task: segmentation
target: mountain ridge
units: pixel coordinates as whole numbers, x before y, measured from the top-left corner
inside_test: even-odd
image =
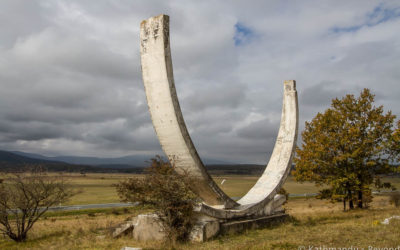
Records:
[[[50,157],[38,154],[29,153],[20,151],[9,151],[15,154],[32,158],[37,159],[63,162],[73,164],[81,164],[97,166],[112,165],[124,165],[134,167],[145,167],[149,165],[148,163],[155,155],[130,155],[118,157],[102,157],[80,156],[72,156],[68,155],[62,156],[56,156]],[[235,165],[237,164],[226,161],[204,158],[204,164],[209,165]]]
[[[24,169],[31,167],[40,166],[49,171],[79,172],[84,173],[88,172],[107,173],[117,172],[120,173],[143,173],[146,166],[136,166],[124,164],[118,164],[106,163],[98,165],[73,164],[61,161],[55,161],[54,157],[47,157],[41,155],[22,152],[17,153],[8,151],[0,150],[0,171],[24,171]],[[238,175],[260,175],[265,168],[265,165],[249,164],[209,164],[205,166],[209,174],[216,175],[225,175],[229,174]],[[38,157],[36,158],[30,158],[29,156]],[[49,158],[54,160],[45,160]]]

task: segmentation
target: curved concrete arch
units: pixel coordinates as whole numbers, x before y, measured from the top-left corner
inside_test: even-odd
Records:
[[[140,32],[141,40],[141,57],[142,73],[147,101],[153,124],[163,150],[178,171],[187,172],[196,177],[199,182],[193,183],[194,189],[203,201],[198,210],[206,214],[219,218],[230,218],[247,216],[260,213],[276,199],[275,195],[285,181],[290,170],[291,162],[297,138],[298,114],[297,95],[295,81],[285,81],[281,123],[276,143],[270,160],[264,172],[257,182],[243,198],[236,202],[229,197],[220,189],[207,172],[195,148],[187,130],[180,108],[175,88],[174,82],[169,39],[169,17],[165,15],[160,15],[141,22]]]
[[[219,218],[231,218],[240,217],[262,213],[268,213],[262,210],[266,208],[268,204],[280,198],[276,195],[286,180],[291,168],[292,160],[295,150],[297,138],[298,124],[298,107],[296,85],[294,80],[284,81],[284,90],[282,112],[280,126],[276,142],[268,164],[265,170],[254,186],[249,190],[247,194],[238,201],[239,205],[232,209],[222,209],[202,203],[199,210],[211,216]]]
[[[173,162],[177,170],[188,172],[197,178],[198,182],[193,184],[196,192],[207,204],[213,205],[217,205],[229,208],[239,205],[223,192],[212,179],[207,172],[193,144],[186,127],[180,108],[175,88],[169,40],[169,17],[165,15],[160,15],[141,22],[140,34],[141,38],[141,56],[142,74],[146,95],[148,105],[155,130],[163,150],[171,162]]]

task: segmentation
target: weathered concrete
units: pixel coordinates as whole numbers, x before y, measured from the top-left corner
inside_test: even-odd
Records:
[[[296,145],[298,126],[298,109],[296,85],[294,80],[284,81],[284,89],[282,113],[280,127],[273,152],[265,171],[248,193],[238,201],[239,206],[229,209],[221,209],[215,206],[211,206],[203,203],[197,210],[214,217],[221,218],[238,218],[247,216],[252,214],[256,214],[263,210],[275,197],[277,193],[282,187],[289,173]]]
[[[188,173],[197,178],[198,182],[194,183],[194,189],[203,201],[195,210],[201,214],[210,216],[198,220],[192,232],[191,237],[193,241],[203,241],[215,236],[221,231],[235,231],[251,227],[256,227],[269,221],[284,217],[282,205],[286,197],[277,194],[284,183],[290,170],[297,139],[298,123],[298,109],[296,84],[294,80],[284,81],[284,89],[281,122],[275,146],[269,162],[263,174],[249,192],[237,202],[233,200],[221,190],[208,174],[193,144],[186,127],[180,108],[174,83],[169,34],[169,17],[165,15],[160,15],[141,22],[141,53],[142,73],[148,105],[154,127],[164,152],[178,171]]]
[[[190,241],[195,242],[204,242],[218,235],[220,231],[220,222],[218,219],[203,215],[199,215],[196,219],[196,222],[193,227],[190,234],[189,239]]]
[[[125,235],[133,231],[134,228],[137,223],[137,217],[135,217],[133,218],[128,220],[122,223],[115,228],[112,235],[115,238],[119,237],[123,235]]]
[[[204,242],[213,238],[221,234],[230,234],[239,233],[245,230],[266,227],[283,220],[288,216],[283,211],[277,212],[276,210],[273,215],[265,216],[258,216],[239,219],[222,220],[202,214],[197,214],[194,219],[195,221],[189,236],[189,240],[193,242]],[[162,228],[160,218],[155,214],[142,214],[124,223],[114,231],[113,236],[116,237],[127,234],[131,231],[134,239],[140,241],[163,241],[165,238],[165,234]],[[271,203],[267,205],[271,208]]]
[[[180,108],[174,84],[172,64],[169,39],[169,17],[165,15],[160,15],[141,22],[141,41],[141,60],[143,80],[148,104],[153,124],[161,145],[165,153],[178,170],[189,172],[192,175],[197,177],[198,182],[193,184],[198,194],[207,204],[214,205],[221,205],[228,208],[236,206],[238,204],[226,195],[216,184],[211,178],[207,172],[193,144],[186,127]]]
[[[142,241],[151,241],[155,240],[160,241],[164,240],[165,234],[162,228],[161,223],[157,215],[155,214],[142,214],[137,216],[137,221],[135,225],[134,226],[133,233],[133,237],[135,240]]]

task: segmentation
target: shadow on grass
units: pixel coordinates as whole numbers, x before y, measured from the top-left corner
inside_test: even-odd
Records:
[[[49,233],[33,238],[29,238],[27,242],[36,243],[41,242],[39,241],[47,240],[58,237],[65,235],[70,235],[71,233],[70,231],[60,230],[62,231],[57,231]]]
[[[303,219],[299,219],[294,216],[290,216],[288,220],[290,222],[295,226],[312,226],[329,224],[333,224],[337,223],[341,221],[353,220],[354,219],[359,219],[374,213],[375,212],[379,212],[379,210],[371,209],[356,209],[351,211],[337,212],[334,216],[333,214],[313,216],[308,216]]]
[[[68,231],[61,230],[63,231],[58,231],[46,234],[44,234],[40,236],[32,238],[28,236],[27,240],[24,242],[16,242],[10,239],[6,238],[3,239],[5,240],[0,240],[0,249],[15,249],[28,248],[28,249],[34,245],[36,245],[42,241],[47,240],[51,240],[55,238],[60,237],[64,235],[68,235],[71,233]]]

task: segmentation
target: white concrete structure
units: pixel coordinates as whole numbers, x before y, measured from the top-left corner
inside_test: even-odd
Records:
[[[284,81],[284,92],[281,122],[277,140],[270,160],[264,172],[257,182],[243,198],[236,202],[226,195],[217,185],[208,174],[193,144],[186,127],[180,108],[175,88],[169,39],[169,17],[165,15],[160,15],[141,22],[141,55],[142,73],[148,105],[154,127],[163,150],[178,171],[185,171],[195,176],[199,180],[194,185],[194,189],[204,202],[199,206],[198,211],[216,218],[234,218],[250,216],[259,216],[270,215],[277,211],[284,197],[276,194],[284,183],[290,170],[292,158],[296,144],[298,127],[298,111],[296,85],[294,80]]]

